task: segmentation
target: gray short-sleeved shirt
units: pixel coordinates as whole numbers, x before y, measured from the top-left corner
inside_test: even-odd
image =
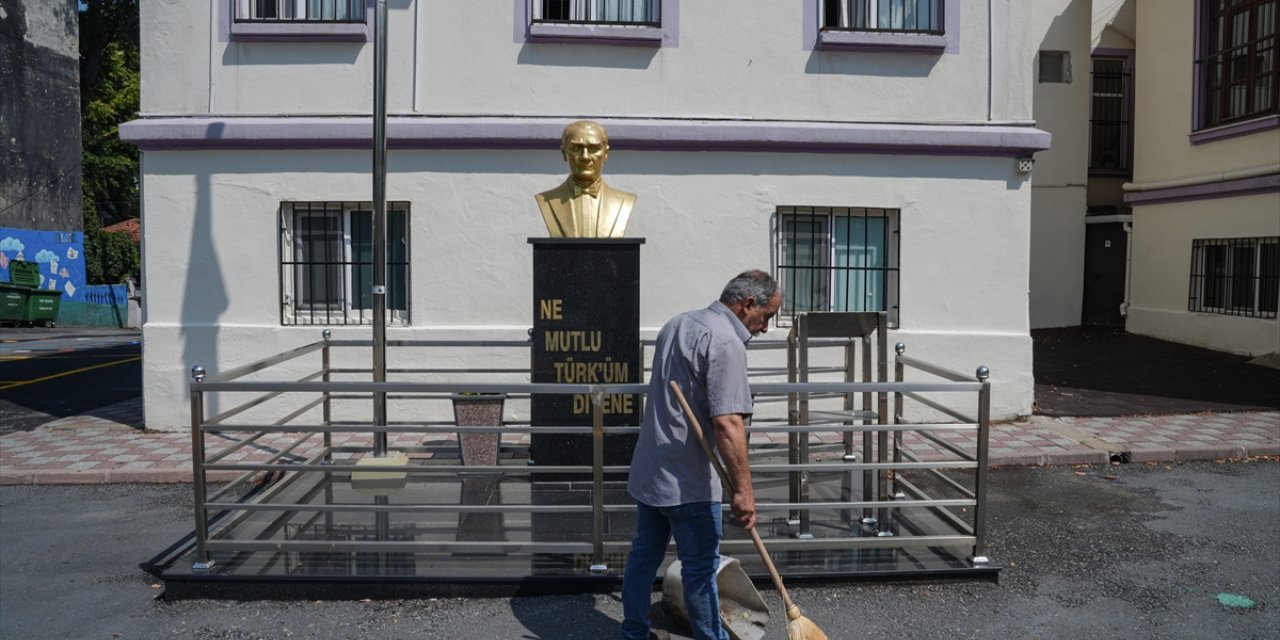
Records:
[[[687,423],[677,400],[667,384],[673,380],[678,383],[695,413],[711,445],[715,447],[712,420],[714,416],[752,413],[745,344],[752,336],[742,323],[724,304],[716,301],[706,308],[685,312],[674,317],[663,327],[658,336],[641,430],[631,465],[627,491],[637,500],[650,506],[661,507],[698,502],[723,501],[721,482]]]

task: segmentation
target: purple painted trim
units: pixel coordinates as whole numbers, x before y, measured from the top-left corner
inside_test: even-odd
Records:
[[[822,20],[822,14],[820,0],[803,0],[801,22],[803,26],[802,31],[803,36],[802,49],[808,51],[813,51],[817,46],[818,34]]]
[[[1189,139],[1192,146],[1218,140],[1236,137],[1255,133],[1280,128],[1280,115],[1272,115],[1253,120],[1190,133]]]
[[[771,121],[742,121],[600,118],[600,122],[609,129],[612,148],[672,151],[721,151],[847,153],[1018,157],[1048,149],[1051,139],[1050,133],[1028,126],[893,124]],[[181,117],[134,120],[120,125],[121,139],[144,150],[265,149],[370,149],[371,123],[367,117],[264,117],[208,118]],[[389,146],[400,149],[482,148],[487,149],[557,149],[566,118],[476,117],[390,117],[388,125]]]
[[[1091,50],[1091,56],[1096,57],[1103,57],[1124,58],[1128,59],[1131,64],[1134,57],[1134,49],[1106,48],[1099,47]]]
[[[940,35],[932,35],[897,33],[876,34],[822,29],[822,0],[803,0],[804,24],[803,33],[805,50],[888,52],[913,52],[959,54],[960,0],[940,0],[944,33]]]
[[[365,0],[366,18],[364,22],[336,22],[332,23],[314,22],[300,23],[278,22],[235,22],[235,0],[217,0],[219,4],[219,41],[224,42],[236,41],[245,42],[295,42],[299,41],[346,42],[369,42],[372,36],[375,0]]]
[[[1125,202],[1132,205],[1139,205],[1200,200],[1224,197],[1235,197],[1263,193],[1280,192],[1280,174],[1271,174],[1263,176],[1195,185],[1126,193],[1124,197]]]
[[[659,27],[640,26],[580,24],[533,24],[531,3],[538,0],[515,0],[515,39],[517,43],[527,42],[562,44],[583,44],[660,47],[677,48],[679,41],[679,0],[661,0]]]

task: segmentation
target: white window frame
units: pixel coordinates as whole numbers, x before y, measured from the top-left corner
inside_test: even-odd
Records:
[[[1260,309],[1265,285],[1277,286],[1274,282],[1265,282],[1262,271],[1263,245],[1280,245],[1280,236],[1254,238],[1198,239],[1193,243],[1192,281],[1188,296],[1189,306],[1193,299],[1199,299],[1199,306],[1188,309],[1194,313],[1262,318],[1276,318],[1278,312]],[[1222,306],[1210,305],[1205,299],[1210,275],[1207,271],[1210,247],[1221,248],[1225,251],[1225,262],[1222,280],[1217,285],[1222,287]],[[1237,276],[1253,279],[1251,294],[1252,304],[1246,307],[1235,303]],[[1251,249],[1253,254],[1250,272],[1242,275],[1235,273],[1234,250],[1245,248]],[[1201,278],[1197,292],[1195,278]]]
[[[788,217],[823,219],[826,249],[827,289],[825,308],[812,311],[832,311],[835,304],[838,275],[841,268],[837,266],[834,217],[886,218],[885,275],[883,283],[884,304],[889,328],[898,328],[900,319],[900,292],[901,210],[892,208],[862,207],[779,206],[774,216],[773,227],[773,273],[786,294],[788,277],[781,272],[786,253],[784,227],[784,220]],[[789,327],[794,323],[795,314],[780,311],[775,317],[775,325],[779,327]],[[849,269],[860,271],[867,270],[854,267]]]
[[[517,0],[526,3],[524,9],[528,19],[527,36],[530,41],[569,44],[579,43],[584,44],[659,46],[674,39],[674,16],[676,0],[649,0],[650,22],[587,22],[590,3],[609,0],[570,0],[570,16],[568,20],[543,20],[543,0]]]
[[[371,213],[372,205],[368,202],[317,201],[313,202],[284,202],[281,207],[280,240],[280,279],[281,324],[285,326],[319,326],[370,325],[372,321],[372,307],[355,306],[359,297],[355,277],[355,262],[352,221],[354,212]],[[309,304],[304,310],[297,298],[298,271],[307,268],[310,261],[302,262],[297,261],[295,205],[311,206],[337,204],[338,208],[316,208],[317,213],[341,215],[341,245],[340,252],[342,284],[337,302]],[[410,209],[407,202],[388,203],[388,214],[401,211],[405,217],[405,254],[406,260],[403,297],[405,309],[386,308],[387,325],[409,326],[411,317],[409,263],[411,256]]]
[[[224,17],[230,21],[229,36],[234,41],[332,41],[365,42],[371,40],[373,13],[367,0],[362,0],[364,8],[364,17],[356,20],[336,20],[256,19],[252,17],[252,0],[212,0],[226,3]],[[293,2],[296,10],[305,13],[307,0],[277,0],[283,3]]]
[[[936,31],[912,30],[894,30],[892,24],[883,27],[879,26],[881,3],[889,3],[894,0],[814,0],[818,30],[817,47],[821,49],[840,50],[890,51],[930,53],[943,53],[959,36],[954,33],[960,7],[960,0],[932,0],[932,11],[939,27]],[[850,27],[854,12],[851,3],[865,1],[871,4],[867,14],[876,20],[876,26]],[[826,26],[825,7],[827,2],[840,2],[840,26]]]

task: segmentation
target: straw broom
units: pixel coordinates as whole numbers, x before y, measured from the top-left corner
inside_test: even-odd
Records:
[[[793,603],[773,562],[765,546],[756,529],[752,528],[749,532],[759,555],[769,571],[775,587],[780,594],[785,607],[788,620],[787,627],[787,636],[789,640],[828,640],[827,635],[814,623],[802,614],[798,607]],[[674,380],[669,383],[695,435],[723,482],[731,491],[735,491],[734,485],[723,467],[721,462],[712,450],[696,418],[679,386]]]

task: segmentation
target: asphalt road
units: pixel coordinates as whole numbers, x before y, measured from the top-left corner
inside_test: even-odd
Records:
[[[970,582],[878,584],[795,585],[793,598],[831,638],[953,639],[1276,639],[1280,630],[1280,462],[1258,462],[1068,468],[996,469],[991,474],[990,557],[1005,567],[999,584]],[[161,638],[228,639],[339,638],[597,639],[617,637],[621,608],[615,595],[528,596],[505,599],[454,599],[375,602],[281,602],[163,601],[160,587],[136,566],[190,530],[189,486],[119,486],[0,487],[0,638]],[[1245,596],[1256,604],[1233,609],[1219,603],[1219,594]],[[775,613],[768,638],[785,638],[780,614]],[[776,609],[779,600],[770,589],[764,597]]]
[[[87,334],[9,330],[0,339],[0,435],[19,430],[31,430],[48,421],[72,415],[91,414],[93,410],[139,396],[141,392],[141,345],[136,333]]]

